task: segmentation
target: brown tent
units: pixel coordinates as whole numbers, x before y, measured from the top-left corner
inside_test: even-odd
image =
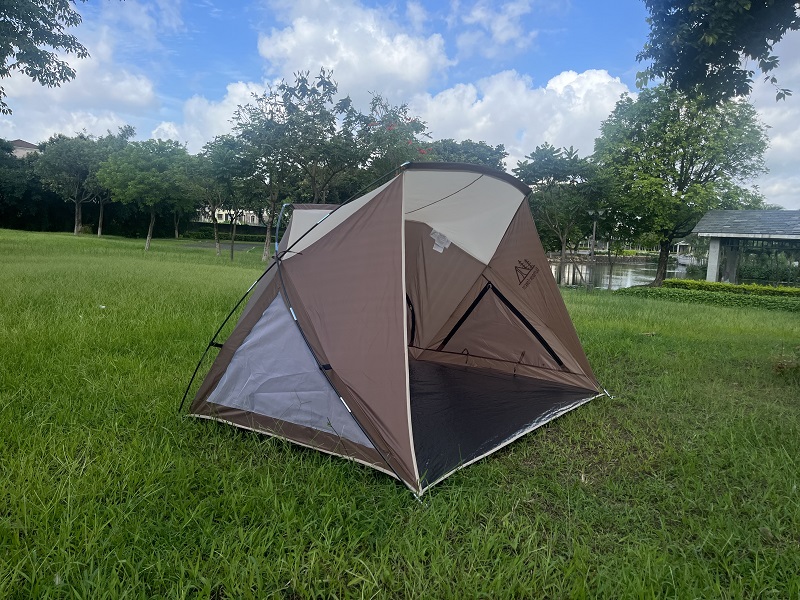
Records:
[[[508,174],[470,165],[423,163],[406,165],[390,182],[335,210],[317,205],[297,205],[275,261],[257,284],[233,332],[226,341],[192,402],[190,414],[262,432],[361,462],[395,476],[418,495],[444,478],[601,393],[554,281],[526,201],[530,189]]]

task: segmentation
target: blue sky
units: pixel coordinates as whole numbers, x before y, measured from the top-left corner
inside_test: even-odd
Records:
[[[434,138],[469,138],[507,146],[509,167],[544,141],[577,148],[582,156],[591,153],[601,120],[607,117],[622,92],[635,92],[635,73],[642,68],[634,59],[647,37],[646,13],[642,0],[591,1],[509,0],[407,0],[392,2],[373,0],[124,0],[92,0],[79,6],[85,22],[74,31],[92,54],[90,59],[70,61],[79,72],[75,81],[50,91],[17,76],[3,82],[15,114],[0,118],[0,137],[40,142],[56,132],[71,135],[83,130],[100,135],[125,123],[135,125],[139,138],[158,137],[183,141],[193,153],[216,135],[228,132],[233,111],[269,85],[301,69],[316,72],[322,66],[332,68],[341,91],[352,96],[357,106],[366,108],[372,91],[381,93],[395,104],[405,103],[428,124]],[[800,44],[794,37],[779,45],[781,83],[797,91],[797,96],[776,106],[772,90],[759,88],[752,98],[770,129],[773,145],[766,158],[772,172],[758,182],[769,201],[800,209],[800,181],[795,156],[800,155]]]

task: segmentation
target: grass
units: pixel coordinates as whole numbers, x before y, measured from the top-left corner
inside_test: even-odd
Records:
[[[564,296],[596,373],[615,398],[594,401],[449,478],[418,503],[403,485],[371,469],[263,436],[178,415],[176,409],[198,356],[223,316],[263,269],[259,251],[230,260],[174,240],[156,240],[147,255],[139,241],[0,231],[0,598],[47,598],[565,597],[800,598],[800,383],[800,315],[790,312],[684,304],[598,292],[566,291]]]

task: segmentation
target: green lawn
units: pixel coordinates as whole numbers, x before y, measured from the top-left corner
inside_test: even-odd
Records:
[[[565,298],[599,380],[615,396],[590,403],[444,481],[418,502],[404,486],[374,470],[260,435],[177,415],[177,406],[196,361],[222,318],[261,271],[260,251],[237,255],[236,262],[174,240],[157,240],[145,255],[142,241],[0,231],[0,598],[221,598],[392,597],[800,598],[800,315],[793,312],[695,305],[597,292],[569,291]]]

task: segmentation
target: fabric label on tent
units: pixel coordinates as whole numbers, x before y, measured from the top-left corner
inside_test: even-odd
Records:
[[[451,242],[443,233],[439,232],[432,228],[430,235],[434,240],[434,244],[433,249],[438,252],[442,253],[444,249],[450,246]]]

